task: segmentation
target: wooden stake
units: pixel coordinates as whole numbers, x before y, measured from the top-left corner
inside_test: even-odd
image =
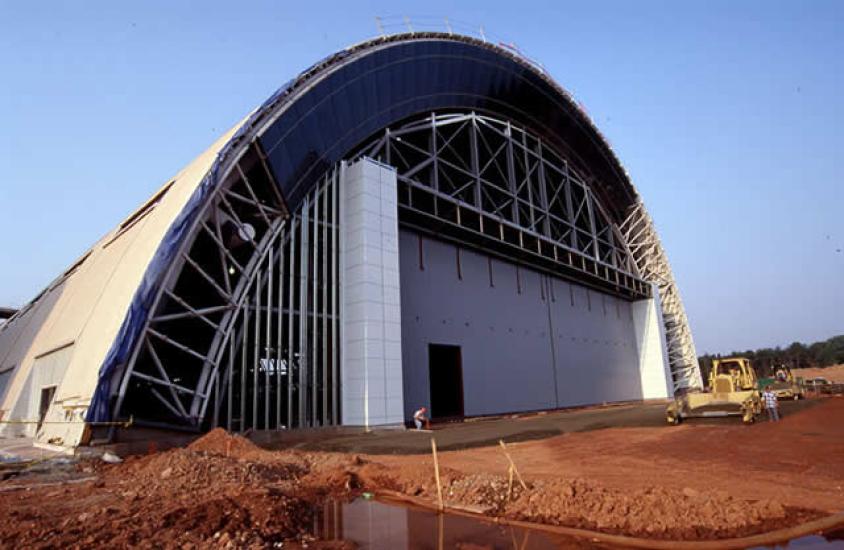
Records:
[[[434,465],[435,473],[435,479],[437,487],[438,501],[438,506],[440,511],[442,511],[444,507],[443,505],[442,490],[439,472],[437,450],[435,438],[431,437],[431,442]]]
[[[525,529],[525,533],[524,537],[520,550],[526,550],[529,540],[531,534],[531,530],[529,529]]]
[[[509,501],[511,497],[514,474],[512,465],[508,468],[508,482],[507,501]]]
[[[515,474],[518,480],[525,491],[528,489],[519,472],[515,464],[507,450],[506,446],[502,438],[499,442],[508,461],[509,461],[510,467]]]
[[[437,515],[438,521],[438,550],[444,550],[444,514],[441,513]]]

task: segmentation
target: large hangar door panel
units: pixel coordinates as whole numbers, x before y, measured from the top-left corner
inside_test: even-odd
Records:
[[[402,356],[406,420],[422,405],[431,406],[434,417],[454,415],[440,415],[434,403],[440,396],[432,365],[428,365],[429,343],[448,343],[461,349],[464,416],[474,416],[641,399],[642,395],[636,337],[629,302],[521,267],[404,229],[400,231],[401,298],[402,308]]]
[[[403,229],[400,234],[401,299],[402,307],[402,361],[404,374],[405,416],[408,420],[419,406],[430,405],[434,392],[429,381],[428,347],[429,343],[447,343],[461,348],[464,404],[464,415],[471,416],[552,408],[556,406],[553,360],[548,327],[548,317],[539,274],[498,261],[464,248],[423,237],[408,231]]]
[[[550,317],[555,339],[557,379],[560,407],[566,407],[616,401],[637,400],[642,398],[638,355],[630,303],[574,284],[562,281],[551,281],[553,285],[550,307]]]

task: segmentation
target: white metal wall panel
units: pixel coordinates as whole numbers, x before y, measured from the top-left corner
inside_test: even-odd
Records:
[[[399,255],[395,171],[365,159],[345,168],[341,181],[341,224],[342,230],[340,264],[342,293],[341,368],[342,424],[367,426],[402,423],[404,419],[402,370]]]
[[[403,229],[400,234],[402,287],[402,339],[404,378],[405,415],[408,419],[416,408],[430,403],[428,348],[429,343],[461,346],[464,394],[464,411],[467,416],[492,414],[638,399],[642,397],[637,348],[630,303],[572,284],[465,249],[460,250],[459,271],[456,245],[423,237],[420,266],[419,235]]]

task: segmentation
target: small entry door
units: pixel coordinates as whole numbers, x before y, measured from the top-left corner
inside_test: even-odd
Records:
[[[49,386],[41,389],[39,408],[39,419],[37,428],[39,430],[44,421],[50,405],[53,399],[56,390],[56,386]]]
[[[460,417],[464,416],[463,384],[461,352],[460,346],[433,344],[429,344],[429,374],[431,405],[431,418],[438,419]]]

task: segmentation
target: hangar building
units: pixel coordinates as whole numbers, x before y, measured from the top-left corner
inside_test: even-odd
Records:
[[[422,405],[429,405],[434,420],[666,397],[679,388],[700,386],[693,341],[664,251],[639,195],[613,151],[584,111],[542,68],[511,49],[465,36],[417,32],[383,37],[347,48],[316,64],[289,82],[164,185],[0,328],[0,434],[37,436],[40,442],[69,446],[129,437],[132,430],[153,429],[202,431],[220,425],[235,431],[313,427],[401,425]],[[132,418],[129,429],[114,423]]]

